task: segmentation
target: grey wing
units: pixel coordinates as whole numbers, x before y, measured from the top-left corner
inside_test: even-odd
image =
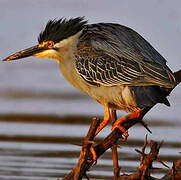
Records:
[[[140,72],[139,71],[137,65],[134,64],[134,62],[129,64],[129,68],[127,63],[123,58],[120,62],[116,61],[112,58],[106,55],[103,56],[98,56],[90,58],[90,57],[84,58],[86,57],[76,56],[76,67],[78,71],[82,78],[88,82],[90,84],[94,85],[98,85],[111,86],[119,84],[130,84],[135,78],[137,79],[142,77],[142,73]]]
[[[82,78],[90,84],[99,86],[100,85],[108,86],[121,85],[136,86],[140,86],[157,85],[170,87],[171,82],[167,80],[172,76],[167,71],[163,70],[158,66],[156,67],[149,64],[149,66],[146,66],[142,64],[141,65],[135,61],[131,61],[124,58],[120,58],[119,61],[118,61],[111,57],[107,55],[102,55],[104,56],[99,55],[101,56],[90,57],[80,56],[76,56],[76,67],[78,72]]]
[[[166,61],[148,42],[137,33],[131,29],[117,24],[111,24],[99,23],[101,24],[88,25],[86,29],[83,31],[81,39],[82,42],[86,42],[87,49],[89,49],[89,53],[83,51],[83,53],[79,53],[76,59],[76,67],[82,78],[91,84],[102,85],[109,86],[123,84],[121,85],[139,86],[152,85],[156,85],[168,87],[173,87],[176,85],[176,81],[170,69],[166,66]]]

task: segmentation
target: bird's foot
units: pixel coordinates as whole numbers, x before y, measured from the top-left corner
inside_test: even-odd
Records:
[[[124,142],[125,141],[126,141],[128,136],[129,136],[128,132],[126,130],[123,125],[125,122],[131,119],[138,118],[140,117],[142,111],[140,110],[138,110],[133,113],[123,117],[122,118],[117,120],[114,124],[112,128],[112,131],[114,131],[114,129],[118,128],[123,134],[124,137],[122,138]]]
[[[98,164],[97,163],[97,155],[94,149],[93,144],[90,149],[90,151],[92,154],[92,160],[94,161],[94,165]]]
[[[90,152],[92,155],[91,159],[87,159],[87,162],[90,163],[93,161],[95,162],[93,163],[94,165],[97,164],[97,155],[94,149],[93,144],[96,142],[92,141],[88,140],[89,141],[85,141],[84,140],[83,145],[85,148],[86,149],[87,149],[87,145],[90,145]]]
[[[117,120],[114,124],[112,128],[112,132],[113,131],[117,128],[122,132],[124,137],[122,137],[122,140],[125,141],[127,140],[127,138],[129,135],[125,128],[121,125],[122,123],[122,117],[121,119]]]
[[[96,165],[97,164],[97,160],[98,158],[93,146],[94,145],[91,145],[90,150],[90,151],[92,155],[92,159],[88,159],[87,162],[90,163],[93,161],[95,162],[92,164]]]

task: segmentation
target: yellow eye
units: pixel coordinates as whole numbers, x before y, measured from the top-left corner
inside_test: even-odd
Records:
[[[47,47],[52,48],[54,46],[54,42],[52,41],[48,41],[46,45]]]

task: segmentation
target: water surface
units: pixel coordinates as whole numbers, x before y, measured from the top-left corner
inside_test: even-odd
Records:
[[[78,91],[69,85],[60,74],[57,63],[51,60],[28,58],[24,60],[8,63],[0,62],[0,180],[53,180],[64,177],[76,164],[78,159],[82,141],[88,131],[92,116],[103,117],[104,111],[102,107],[86,95]],[[115,3],[102,1],[44,1],[40,0],[34,1],[20,1],[0,0],[0,26],[1,30],[0,35],[0,50],[2,59],[14,52],[37,44],[37,37],[39,33],[44,27],[48,19],[63,16],[67,17],[86,16],[90,23],[103,21],[120,23],[132,27],[140,33],[163,54],[168,61],[169,66],[174,70],[179,70],[181,57],[180,50],[180,34],[181,24],[180,1],[164,1],[140,1],[140,4],[132,1],[115,1]],[[180,112],[181,102],[181,92],[179,86],[172,93],[169,99],[172,106],[157,105],[147,114],[145,118],[153,133],[148,135],[148,139],[153,139],[157,141],[165,141],[160,151],[160,158],[171,167],[174,160],[180,158],[181,140],[180,130],[181,126]],[[144,138],[148,132],[142,127],[137,125],[129,130],[130,137],[126,143],[119,143],[121,147],[119,150],[119,163],[121,167],[121,172],[126,173],[134,173],[139,163],[139,156],[134,149],[142,147]],[[94,179],[112,179],[113,173],[111,155],[110,149],[99,160],[97,166],[93,167],[88,174]],[[97,141],[101,141],[106,136],[110,133],[111,126],[107,126],[98,136]],[[164,167],[161,171],[155,171],[155,176],[161,177],[166,170]],[[126,114],[123,112],[119,112],[119,117]],[[154,164],[158,167],[162,167],[160,164]]]

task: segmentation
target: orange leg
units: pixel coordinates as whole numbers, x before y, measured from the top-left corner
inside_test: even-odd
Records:
[[[105,107],[105,114],[104,119],[99,126],[96,131],[95,136],[106,126],[107,126],[108,123],[110,119],[110,112],[108,107]]]
[[[105,107],[105,114],[104,119],[99,126],[96,131],[95,136],[107,125],[110,119],[110,112],[108,107]],[[95,164],[97,163],[97,156],[93,146],[93,144],[90,149],[91,154],[92,152],[93,161],[95,161],[94,165]]]
[[[125,128],[122,126],[123,123],[131,119],[138,118],[141,114],[142,110],[138,110],[133,113],[123,117],[122,118],[117,120],[114,124],[112,128],[112,132],[115,128],[119,128],[122,132],[124,136],[123,141],[127,141],[126,140],[129,135]]]

